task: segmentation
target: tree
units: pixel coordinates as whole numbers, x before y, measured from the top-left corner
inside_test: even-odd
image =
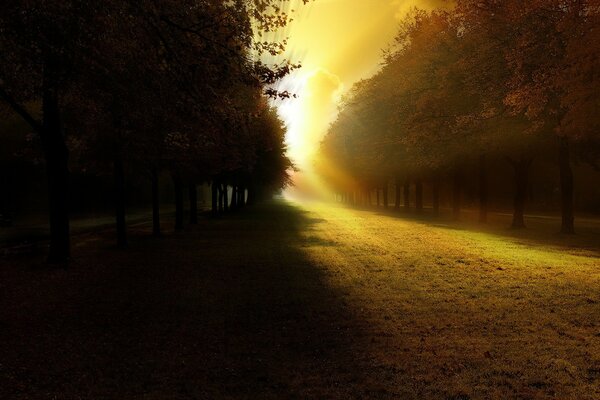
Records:
[[[82,70],[82,64],[90,45],[89,40],[94,34],[93,29],[99,26],[94,18],[100,11],[97,4],[90,2],[52,1],[34,5],[19,1],[4,5],[0,20],[0,47],[3,57],[0,67],[0,97],[17,114],[23,118],[40,137],[46,165],[49,192],[50,246],[48,261],[52,263],[65,263],[70,254],[68,206],[69,169],[68,164],[68,151],[63,133],[61,99],[71,88],[71,77],[77,72]]]
[[[386,166],[405,175],[405,204],[408,204],[409,179],[414,180],[419,204],[422,178],[453,170],[453,205],[455,217],[459,215],[463,172],[466,165],[477,164],[481,222],[485,222],[487,211],[487,165],[489,157],[504,157],[513,168],[515,189],[513,227],[525,227],[524,212],[529,184],[529,172],[534,158],[544,156],[549,143],[558,136],[562,195],[563,232],[573,232],[573,182],[570,161],[573,142],[598,143],[596,109],[598,97],[594,78],[598,56],[597,35],[599,7],[596,1],[573,1],[563,0],[522,2],[516,1],[459,0],[451,11],[416,11],[401,24],[393,47],[386,53],[381,71],[354,88],[325,140],[322,153],[350,175],[356,177],[351,165],[360,165],[359,170],[368,171],[384,179]],[[360,144],[360,154],[354,154],[349,162],[344,158],[341,137]],[[439,179],[434,178],[434,209],[439,206]],[[587,151],[587,160],[594,159],[599,152]]]
[[[110,1],[104,2],[53,0],[33,5],[24,1],[15,1],[5,7],[0,18],[0,46],[3,56],[0,66],[0,98],[39,134],[44,152],[48,177],[51,236],[49,262],[65,263],[69,257],[68,183],[69,179],[69,151],[62,126],[68,99],[91,98],[87,109],[73,110],[72,131],[77,131],[90,150],[104,138],[113,144],[110,149],[98,152],[105,155],[112,154],[116,193],[116,220],[120,245],[126,244],[124,199],[125,181],[124,151],[140,154],[143,148],[154,148],[170,134],[176,132],[189,136],[189,143],[197,142],[191,129],[201,127],[209,115],[216,121],[212,126],[219,126],[232,115],[240,116],[232,105],[241,86],[253,87],[270,96],[289,97],[290,93],[274,90],[271,85],[299,66],[285,60],[274,66],[258,61],[265,51],[275,57],[285,50],[285,43],[255,40],[256,35],[286,26],[290,18],[277,0],[238,0],[231,2],[216,0],[178,0]],[[160,158],[153,151],[146,161],[151,167],[155,198],[158,189],[156,181]],[[146,115],[151,109],[173,125],[160,128],[155,115]],[[97,121],[95,138],[87,138],[85,128],[89,128]],[[157,205],[155,200],[155,233],[159,232]],[[90,117],[84,113],[91,109],[98,112]],[[193,149],[208,148],[204,144]],[[185,160],[194,156],[186,153]],[[210,141],[205,134],[200,138]]]

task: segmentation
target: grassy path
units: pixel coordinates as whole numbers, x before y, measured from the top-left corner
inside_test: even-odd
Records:
[[[371,343],[369,354],[392,372],[385,376],[394,388],[414,388],[401,395],[441,398],[600,398],[600,259],[595,251],[540,245],[530,233],[519,233],[517,238],[450,228],[331,206],[314,205],[309,207],[310,215],[323,220],[306,236],[317,244],[306,249],[312,262],[329,271],[329,282],[335,289],[346,293],[353,309],[361,311],[359,319],[369,321]],[[586,243],[588,238],[569,239]]]
[[[202,221],[200,225],[160,239],[147,237],[144,225],[136,228],[128,252],[108,248],[111,238],[92,234],[76,239],[74,264],[70,271],[39,270],[43,254],[0,259],[0,398],[47,399],[105,398],[110,399],[266,399],[435,398],[444,399],[527,398],[595,399],[600,397],[600,258],[592,246],[544,246],[534,238],[463,230],[328,205],[278,203],[215,221]]]

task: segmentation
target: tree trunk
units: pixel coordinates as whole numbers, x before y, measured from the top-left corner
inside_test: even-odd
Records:
[[[515,229],[525,228],[524,213],[525,204],[529,182],[529,172],[532,160],[527,158],[522,158],[516,162],[512,162],[515,174],[515,189],[514,208],[512,228]]]
[[[228,211],[229,209],[229,202],[228,185],[224,184],[223,187],[223,197],[224,195],[223,203],[224,211]]]
[[[197,213],[198,215],[197,200],[197,188],[196,184],[193,180],[189,182],[189,186],[188,190],[189,192],[190,216],[189,220],[190,224],[197,224],[198,220]]]
[[[237,205],[239,208],[243,207],[245,204],[245,191],[246,191],[245,187],[241,186],[238,187],[237,196],[238,196]]]
[[[434,216],[439,216],[439,210],[440,188],[440,181],[438,177],[436,176],[433,181],[433,197],[432,201],[433,211]]]
[[[217,216],[219,211],[218,206],[219,201],[218,199],[219,195],[218,190],[219,185],[216,179],[213,179],[211,183],[211,213],[213,217]]]
[[[183,190],[183,183],[181,177],[178,172],[172,174],[173,181],[174,185],[175,197],[175,208],[176,206],[175,215],[175,230],[183,230],[183,216],[184,212],[183,197],[184,199]]]
[[[404,201],[404,211],[407,212],[410,210],[410,183],[409,179],[406,179],[404,183],[404,189],[403,193]]]
[[[423,188],[422,181],[418,178],[415,182],[415,196],[416,196],[415,200],[415,205],[417,213],[422,213],[423,209]]]
[[[224,196],[223,185],[219,183],[218,186],[219,197],[218,204],[218,209],[221,214],[224,212]]]
[[[453,217],[456,221],[460,219],[461,203],[462,179],[462,174],[460,168],[456,167],[454,171],[453,178],[453,198],[452,202],[453,210]]]
[[[487,223],[488,203],[488,193],[487,170],[487,160],[485,154],[481,154],[479,158],[479,218],[479,223]]]
[[[115,210],[117,241],[117,245],[119,248],[123,248],[127,247],[126,216],[125,217],[126,201],[126,194],[125,177],[123,161],[120,155],[117,155],[114,160],[113,166],[114,172],[114,180]]]
[[[246,205],[254,205],[256,202],[256,190],[255,186],[251,184],[251,185],[247,187],[248,193],[247,198]]]
[[[561,137],[560,140],[559,155],[560,173],[561,195],[561,210],[562,216],[561,229],[561,233],[566,234],[575,234],[574,223],[574,211],[573,198],[574,184],[573,175],[570,162],[570,156],[569,143],[567,137]]]
[[[152,167],[151,173],[152,195],[152,210],[153,232],[153,236],[157,237],[161,235],[160,220],[160,214],[159,191],[159,178],[158,171],[156,167]]]
[[[388,193],[389,187],[388,189],[388,184],[387,181],[383,187],[383,204],[386,209],[387,209],[389,205],[388,197]]]
[[[400,191],[401,186],[400,182],[400,178],[396,178],[395,181],[395,205],[394,203],[395,210],[399,210],[401,201],[401,189]]]
[[[376,190],[376,200],[377,204],[376,204],[378,208],[380,205],[380,194],[379,187],[377,187]]]
[[[230,205],[230,209],[234,210],[237,209],[237,202],[238,198],[237,191],[238,189],[236,185],[233,185],[232,188],[231,200]]]
[[[11,164],[4,164],[0,165],[0,216],[4,218],[4,221],[0,220],[0,226],[6,226],[7,223],[10,227],[10,219],[12,207],[12,202],[10,199],[10,189],[14,186],[10,183],[10,179],[8,175],[9,165]]]
[[[69,217],[69,188],[68,149],[63,138],[60,116],[58,93],[51,83],[53,79],[47,75],[52,75],[52,67],[44,68],[43,106],[43,122],[41,134],[41,138],[46,164],[46,170],[48,182],[48,190],[50,233],[50,247],[47,262],[62,264],[68,262],[70,256]]]
[[[367,194],[367,206],[370,207],[372,206],[372,197],[371,190],[369,189],[366,190]]]

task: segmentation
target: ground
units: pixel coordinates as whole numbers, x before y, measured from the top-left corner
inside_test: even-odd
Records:
[[[0,398],[13,399],[451,399],[598,399],[600,393],[600,234],[591,222],[581,228],[579,236],[565,238],[555,233],[554,219],[531,219],[531,229],[521,233],[505,229],[507,216],[494,215],[490,227],[484,229],[437,220],[323,204],[302,204],[280,201],[215,220],[206,219],[184,231],[153,239],[144,224],[137,224],[131,233],[130,250],[111,249],[112,232],[88,233],[75,237],[74,260],[69,270],[50,270],[43,267],[43,254],[8,255],[0,259]]]

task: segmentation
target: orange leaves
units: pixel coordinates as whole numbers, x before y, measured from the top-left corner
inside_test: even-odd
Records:
[[[541,139],[551,141],[555,133],[582,138],[600,137],[600,1],[594,0],[459,0],[452,11],[415,11],[401,23],[394,46],[384,53],[382,69],[374,76],[355,87],[330,132],[331,137],[363,144],[358,153],[372,155],[361,166],[361,170],[376,169],[383,175],[398,168],[423,172],[434,165],[446,166],[479,150],[526,151]],[[329,146],[329,155],[351,170],[357,166],[345,160],[349,157],[343,146]]]

